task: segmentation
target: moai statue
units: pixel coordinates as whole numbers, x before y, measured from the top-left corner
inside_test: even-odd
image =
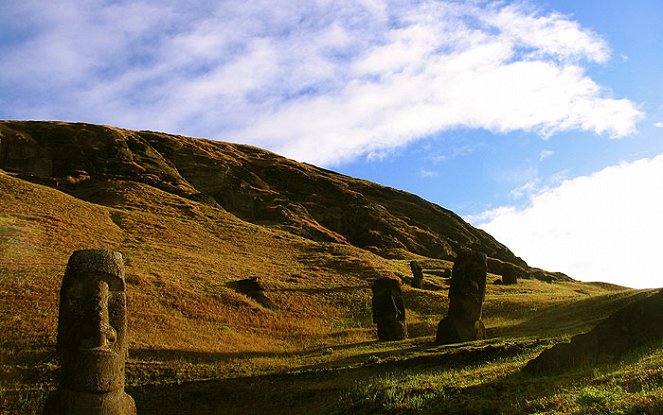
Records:
[[[438,325],[436,340],[436,344],[444,344],[461,342],[485,338],[485,327],[481,319],[483,303],[485,296],[487,269],[487,260],[485,254],[467,250],[459,253],[454,263],[449,293],[449,308],[447,317],[443,318]]]
[[[419,263],[413,260],[414,261],[410,261],[410,267],[413,274],[412,284],[412,287],[418,288],[422,288],[423,284],[423,269]]]
[[[515,272],[511,269],[509,268],[505,268],[502,273],[502,278],[501,280],[503,285],[510,285],[517,284],[517,276]]]
[[[377,324],[379,340],[385,341],[392,340],[400,340],[407,337],[407,329],[405,309],[402,297],[401,286],[400,281],[392,278],[380,278],[374,281],[372,288],[373,293],[372,304],[373,322]]]
[[[124,392],[125,374],[125,360],[128,354],[126,304],[123,256],[118,251],[96,250],[75,251],[69,259],[61,287],[57,342],[57,347],[61,368],[59,389],[50,395],[45,406],[44,415],[136,415],[136,408],[133,398]]]

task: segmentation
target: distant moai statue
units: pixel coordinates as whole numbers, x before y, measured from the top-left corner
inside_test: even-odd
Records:
[[[407,329],[405,308],[402,297],[401,285],[400,281],[392,278],[385,277],[375,280],[372,286],[373,297],[372,298],[372,306],[373,322],[377,324],[379,340],[385,341],[392,340],[400,340],[407,337]]]
[[[508,268],[507,268],[503,270],[502,274],[502,278],[501,280],[503,285],[512,285],[517,284],[518,279],[516,274],[512,269]]]
[[[423,280],[424,276],[423,273],[423,269],[419,263],[413,260],[411,261],[410,262],[410,267],[413,274],[413,277],[411,285],[416,288],[422,288],[423,286]]]
[[[52,393],[47,400],[44,411],[44,415],[136,415],[136,408],[133,398],[124,392],[125,376],[125,361],[128,353],[126,303],[123,255],[116,251],[100,250],[75,251],[69,259],[61,287],[56,351],[57,350],[61,366],[59,389]]]
[[[443,318],[438,325],[436,340],[436,344],[444,344],[461,342],[485,338],[485,327],[481,319],[482,313],[482,307],[485,296],[487,269],[487,259],[485,254],[476,251],[464,250],[459,253],[454,262],[449,292],[449,308],[447,317]]]

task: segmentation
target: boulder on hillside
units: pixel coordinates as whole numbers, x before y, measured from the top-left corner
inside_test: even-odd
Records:
[[[264,307],[268,309],[274,309],[275,307],[274,303],[265,294],[266,289],[259,277],[252,277],[237,281],[234,284],[237,290],[241,293],[251,298]]]
[[[590,332],[573,337],[570,343],[562,343],[542,352],[538,357],[528,362],[523,371],[527,373],[538,374],[552,374],[597,364],[615,362],[637,347],[663,340],[663,289],[655,295],[635,302],[616,312],[600,323]]]

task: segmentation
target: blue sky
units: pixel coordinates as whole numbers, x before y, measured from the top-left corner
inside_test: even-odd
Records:
[[[663,65],[663,2],[653,0],[615,1],[392,1],[374,0],[336,1],[160,1],[60,0],[52,2],[29,1],[0,3],[0,119],[46,119],[90,122],[253,144],[284,155],[414,193],[454,211],[496,237],[534,266],[561,271],[579,279],[610,281],[629,286],[650,287],[663,285],[657,261],[663,251],[663,83],[659,74]]]

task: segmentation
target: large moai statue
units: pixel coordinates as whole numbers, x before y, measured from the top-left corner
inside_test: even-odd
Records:
[[[485,327],[481,319],[482,313],[482,307],[485,296],[487,269],[487,259],[485,254],[473,251],[465,250],[459,253],[454,263],[449,293],[449,308],[447,317],[443,318],[438,325],[436,340],[436,344],[447,344],[481,339],[485,339]]]
[[[423,273],[423,269],[419,263],[413,260],[411,261],[410,262],[410,267],[413,274],[412,284],[412,287],[418,288],[422,288],[423,286],[423,280],[424,276]]]
[[[124,392],[125,376],[125,361],[128,353],[127,334],[126,300],[123,257],[119,252],[103,250],[75,251],[69,259],[61,287],[57,341],[57,350],[61,366],[59,389],[50,395],[45,406],[44,415],[136,415],[136,408],[133,398]]]
[[[400,340],[407,337],[407,329],[405,309],[402,297],[401,285],[400,281],[392,278],[380,278],[375,280],[372,286],[373,297],[372,298],[372,306],[373,322],[377,324],[379,340],[385,341],[392,340]]]

